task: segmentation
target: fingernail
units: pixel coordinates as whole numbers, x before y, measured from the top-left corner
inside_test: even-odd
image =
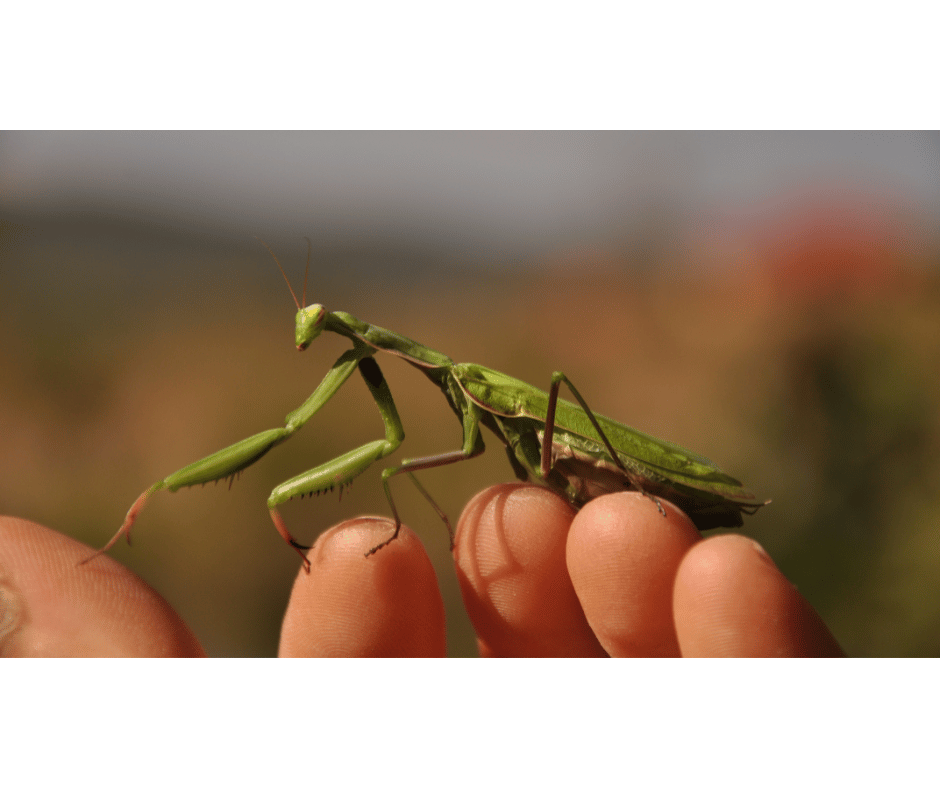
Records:
[[[760,557],[773,566],[776,567],[776,565],[774,561],[761,544],[753,540],[750,540],[752,548],[755,550]]]
[[[25,606],[18,590],[4,578],[0,575],[0,656],[6,656],[7,647],[11,642],[15,633],[19,630],[25,619]]]

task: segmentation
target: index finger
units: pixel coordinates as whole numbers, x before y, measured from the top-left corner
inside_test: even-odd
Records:
[[[341,524],[322,534],[307,555],[312,565],[309,574],[301,570],[298,574],[283,622],[279,656],[383,656],[443,657],[446,653],[444,606],[433,567],[419,539],[403,525],[397,538],[366,558],[365,553],[388,538],[392,522],[364,518]]]

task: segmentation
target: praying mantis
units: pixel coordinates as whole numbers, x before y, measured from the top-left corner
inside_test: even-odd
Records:
[[[509,461],[519,481],[534,480],[562,494],[576,509],[602,494],[626,490],[639,490],[666,515],[658,497],[672,502],[685,512],[699,530],[743,525],[742,513],[753,514],[765,503],[709,460],[668,441],[657,439],[594,412],[563,372],[553,372],[548,393],[511,376],[477,364],[453,362],[448,356],[392,331],[362,321],[345,312],[330,312],[321,304],[306,305],[306,271],[301,303],[274,252],[265,244],[280,269],[296,306],[295,346],[302,352],[326,330],[348,338],[353,346],[340,356],[305,403],[285,417],[285,426],[258,433],[180,469],[145,490],[131,506],[120,528],[106,545],[82,564],[108,550],[124,535],[130,544],[131,528],[150,497],[163,489],[173,491],[235,476],[299,430],[337,393],[357,368],[376,404],[385,427],[385,437],[368,442],[274,487],[267,501],[270,516],[280,536],[302,557],[305,571],[310,571],[307,549],[292,537],[277,507],[293,498],[345,487],[374,463],[394,453],[405,439],[403,426],[386,381],[374,357],[381,352],[403,359],[439,388],[463,427],[462,448],[406,461],[382,471],[382,483],[395,523],[391,535],[364,555],[371,556],[397,539],[402,525],[389,483],[393,476],[406,473],[448,527],[453,547],[453,534],[448,518],[413,473],[474,458],[485,451],[481,425],[491,431],[503,443]],[[558,398],[563,382],[579,404]],[[308,238],[307,269],[309,273],[310,243]]]

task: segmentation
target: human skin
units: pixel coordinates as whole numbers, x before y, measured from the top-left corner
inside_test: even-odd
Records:
[[[638,493],[616,493],[593,500],[576,514],[560,496],[539,486],[512,484],[488,488],[468,503],[457,527],[454,560],[466,607],[484,656],[843,656],[841,649],[821,619],[756,542],[736,533],[704,538],[681,511],[664,500],[665,518],[649,499]],[[92,550],[55,531],[25,520],[0,517],[0,656],[201,656],[205,654],[192,632],[155,590],[106,555],[79,566]],[[399,538],[366,560],[362,553],[387,537],[389,524],[375,519],[350,520],[326,531],[309,552],[312,572],[299,571],[283,621],[279,656],[445,656],[444,604],[431,563],[417,537],[404,526]]]

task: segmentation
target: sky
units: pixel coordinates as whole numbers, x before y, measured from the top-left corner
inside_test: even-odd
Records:
[[[0,211],[35,215],[89,211],[134,221],[159,222],[171,228],[250,236],[351,234],[367,231],[380,238],[404,236],[450,247],[466,258],[521,259],[535,257],[561,245],[622,236],[657,212],[694,222],[760,218],[812,193],[884,201],[899,206],[925,227],[940,225],[940,133],[930,132],[25,132],[0,133]]]

